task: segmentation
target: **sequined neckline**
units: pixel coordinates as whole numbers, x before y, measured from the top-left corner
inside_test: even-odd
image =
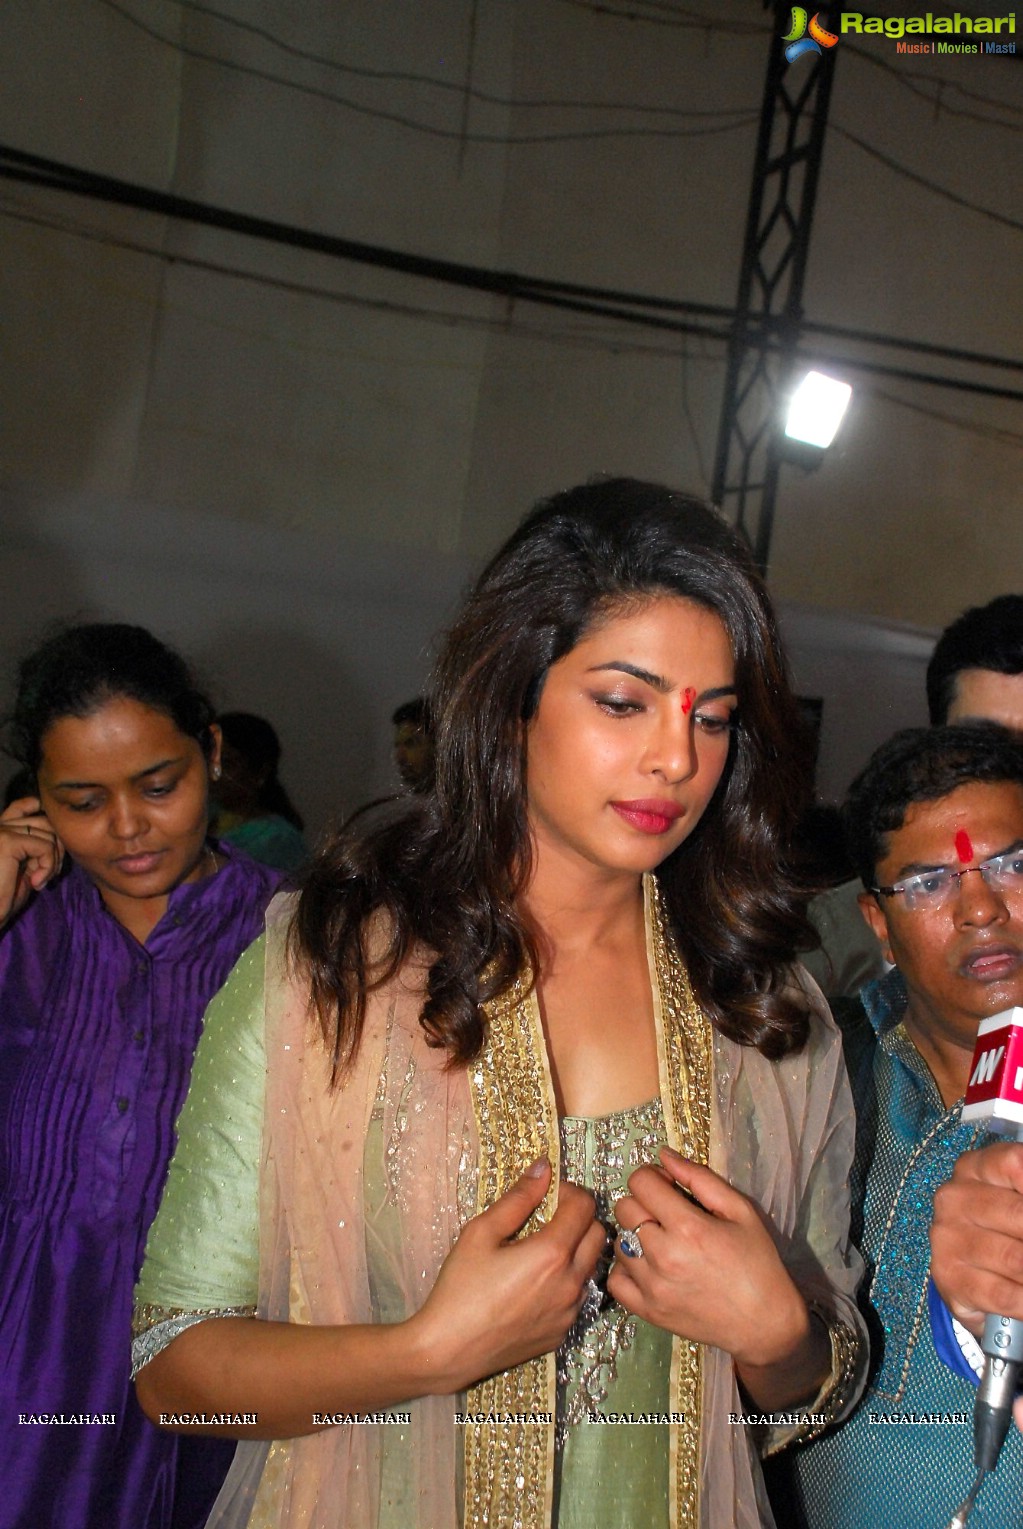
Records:
[[[600,1126],[605,1124],[616,1126],[635,1124],[646,1125],[651,1111],[656,1111],[659,1118],[663,1107],[660,1098],[656,1096],[646,1101],[624,1109],[596,1116],[584,1116],[565,1114],[558,1116],[561,1124],[569,1123]]]

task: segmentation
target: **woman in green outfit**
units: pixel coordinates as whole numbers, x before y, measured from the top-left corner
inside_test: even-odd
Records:
[[[791,963],[806,933],[780,854],[803,794],[797,719],[767,597],[738,538],[701,504],[653,485],[609,479],[542,502],[487,567],[449,636],[434,679],[435,789],[349,826],[318,858],[299,900],[283,904],[208,1013],[174,1164],[137,1293],[137,1390],[152,1418],[246,1438],[210,1524],[297,1529],[547,1529],[749,1529],[768,1521],[756,1455],[831,1421],[854,1400],[864,1343],[853,1300],[859,1265],[846,1240],[852,1121],[838,1038],[816,989]]]
[[[217,717],[222,735],[222,775],[215,789],[216,829],[218,837],[236,846],[258,862],[291,873],[301,870],[309,860],[309,852],[302,834],[303,822],[278,775],[282,747],[275,729],[267,719],[248,712],[226,712]]]

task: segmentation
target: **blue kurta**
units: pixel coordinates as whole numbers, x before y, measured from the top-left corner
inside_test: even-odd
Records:
[[[31,1529],[185,1529],[202,1522],[234,1449],[217,1440],[184,1441],[153,1428],[138,1408],[129,1377],[132,1291],[175,1141],[174,1124],[185,1095],[204,1010],[246,945],[258,935],[280,875],[234,851],[221,851],[227,860],[216,875],[178,887],[144,947],[111,916],[90,879],[77,869],[41,893],[0,936],[0,1493],[2,1522]]]
[[[949,1178],[959,1154],[976,1144],[977,1130],[961,1123],[961,1101],[946,1109],[932,1075],[902,1025],[908,994],[896,969],[864,989],[861,996],[872,1030],[846,1040],[857,1116],[857,1149],[853,1183],[853,1233],[867,1262],[873,1359],[870,1384],[859,1408],[845,1425],[793,1456],[796,1490],[809,1529],[870,1529],[887,1524],[899,1529],[944,1529],[974,1479],[972,1417],[976,1388],[944,1365],[934,1349],[927,1304],[930,1261],[929,1235],[935,1189]],[[1023,1524],[1023,1438],[1012,1428],[996,1473],[985,1483],[970,1521],[971,1529],[1019,1529]]]

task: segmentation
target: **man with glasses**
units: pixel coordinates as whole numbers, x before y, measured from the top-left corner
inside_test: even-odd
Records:
[[[935,1190],[949,1178],[959,1156],[977,1142],[979,1131],[960,1121],[977,1029],[981,1019],[1023,1002],[1023,742],[991,723],[902,731],[878,750],[852,787],[845,809],[851,850],[864,886],[860,906],[893,969],[867,987],[841,1018],[857,1114],[857,1146],[852,1183],[853,1234],[868,1264],[864,1293],[872,1331],[873,1363],[867,1394],[851,1420],[794,1457],[792,1482],[775,1493],[780,1522],[810,1525],[810,1529],[861,1529],[890,1522],[900,1529],[942,1529],[972,1481],[972,1385],[942,1362],[934,1346],[929,1315],[929,1233]],[[1004,1528],[1023,1522],[1023,1438],[1012,1435],[997,1473],[984,1488],[975,1522]]]
[[[930,722],[937,725],[968,720],[991,720],[1023,732],[1023,594],[1002,594],[983,606],[968,608],[941,633],[927,666],[926,690]],[[855,996],[862,985],[882,971],[879,951],[871,946],[854,907],[855,881],[843,881],[811,899],[807,914],[821,936],[822,946],[802,959],[831,1002],[838,997]]]

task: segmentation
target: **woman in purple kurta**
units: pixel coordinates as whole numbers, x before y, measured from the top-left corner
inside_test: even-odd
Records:
[[[219,740],[210,709],[182,662],[142,629],[107,625],[70,628],[25,662],[11,729],[11,748],[37,777],[39,797],[16,801],[0,818],[0,1485],[5,1523],[61,1529],[189,1529],[203,1522],[234,1448],[217,1440],[183,1440],[160,1431],[143,1418],[130,1383],[131,1300],[149,1226],[158,1204],[205,1006],[259,931],[280,875],[206,838],[208,781],[219,769]],[[65,849],[71,870],[57,875]]]

